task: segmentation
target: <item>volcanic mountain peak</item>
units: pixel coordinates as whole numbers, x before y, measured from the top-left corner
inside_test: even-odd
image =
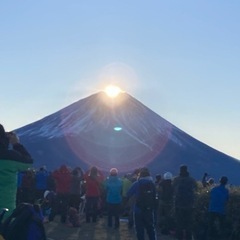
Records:
[[[210,147],[187,134],[164,119],[145,106],[127,93],[122,93],[116,98],[112,99],[106,96],[105,92],[99,92],[76,102],[38,121],[16,130],[22,141],[30,151],[35,161],[34,166],[46,165],[50,170],[59,167],[62,163],[72,167],[79,166],[85,169],[94,165],[105,171],[109,171],[110,168],[115,167],[119,169],[119,172],[128,172],[143,166],[147,166],[153,174],[169,171],[176,175],[180,165],[185,164],[189,166],[190,171],[195,178],[201,178],[204,172],[210,172],[211,176],[219,178],[222,175],[230,176],[233,183],[239,183],[240,162],[237,160]]]
[[[125,93],[120,94],[118,98],[114,99],[110,99],[103,92],[99,92],[76,102],[63,109],[40,120],[23,128],[20,134],[21,135],[35,136],[49,138],[56,137],[60,137],[63,135],[77,135],[83,133],[88,133],[92,131],[98,131],[100,128],[112,130],[117,128],[135,137],[140,137],[141,135],[164,134],[166,130],[173,127],[172,125],[131,96],[129,94]]]

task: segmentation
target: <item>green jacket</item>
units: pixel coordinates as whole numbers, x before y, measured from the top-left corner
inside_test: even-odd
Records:
[[[19,171],[23,171],[28,169],[28,168],[32,166],[33,161],[29,154],[24,147],[20,144],[16,144],[13,148],[15,150],[11,150],[1,151],[0,154],[0,210],[3,208],[8,208],[9,210],[6,214],[6,216],[10,215],[16,206],[17,181],[17,176]]]

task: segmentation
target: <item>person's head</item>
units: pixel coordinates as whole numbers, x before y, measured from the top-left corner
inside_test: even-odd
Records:
[[[148,168],[144,167],[145,168],[141,168],[139,174],[140,179],[142,177],[146,177],[150,176],[150,172],[149,172]]]
[[[207,182],[209,185],[213,185],[214,183],[214,179],[213,178],[209,178]]]
[[[79,173],[78,169],[74,168],[71,173],[72,173],[73,176],[78,176],[79,174]]]
[[[133,179],[132,178],[132,173],[127,173],[127,175],[126,173],[124,177],[128,179],[129,180]]]
[[[228,178],[226,176],[222,176],[219,181],[221,185],[226,185],[228,181]]]
[[[62,164],[59,169],[59,172],[64,173],[64,174],[69,172],[69,170],[67,166],[68,165]]]
[[[118,171],[117,168],[111,168],[110,171],[110,176],[117,176],[118,175]]]
[[[167,171],[164,175],[164,180],[172,180],[173,176],[172,173],[168,172]]]
[[[40,167],[39,171],[46,171],[46,166],[45,165],[41,167]]]
[[[97,177],[98,171],[97,167],[93,166],[94,167],[91,167],[89,175],[92,177]]]
[[[188,176],[189,175],[188,168],[186,165],[181,165],[180,168],[180,176]]]
[[[138,168],[134,170],[133,175],[138,176],[140,172],[140,168]]]

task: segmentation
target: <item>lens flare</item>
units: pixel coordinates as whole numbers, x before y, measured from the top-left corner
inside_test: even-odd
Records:
[[[117,131],[117,132],[122,130],[122,127],[119,127],[118,126],[114,127],[114,130]]]

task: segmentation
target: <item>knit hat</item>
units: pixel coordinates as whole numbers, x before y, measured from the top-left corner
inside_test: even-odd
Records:
[[[168,172],[167,171],[164,175],[164,179],[167,180],[171,180],[173,176],[172,173]]]
[[[110,175],[117,175],[118,173],[118,172],[117,168],[111,168],[110,171]]]
[[[48,198],[47,197],[50,192],[51,191],[47,190],[44,192],[44,198]]]

